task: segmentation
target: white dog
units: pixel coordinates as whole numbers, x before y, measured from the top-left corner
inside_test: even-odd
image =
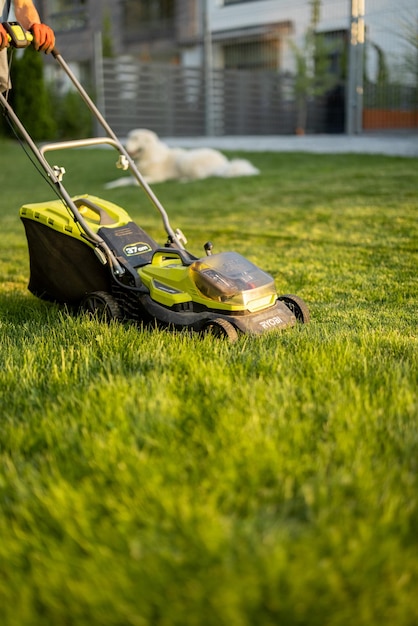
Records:
[[[171,148],[160,140],[153,131],[145,129],[136,129],[129,133],[126,145],[126,149],[136,164],[141,174],[148,183],[158,183],[168,180],[174,180],[189,181],[213,176],[226,178],[231,177],[256,175],[260,172],[248,161],[243,159],[228,160],[223,154],[216,150],[209,148],[203,148],[187,150],[179,148]],[[107,184],[105,188],[112,188],[122,186],[137,184],[135,177],[123,177]]]

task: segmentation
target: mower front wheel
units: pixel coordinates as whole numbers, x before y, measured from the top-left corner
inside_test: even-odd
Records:
[[[91,317],[107,323],[113,320],[121,320],[123,316],[120,306],[112,295],[103,291],[98,291],[96,292],[91,292],[84,297],[80,305],[80,309],[82,312],[87,314]]]
[[[204,334],[212,335],[217,338],[222,338],[226,339],[231,343],[235,342],[238,338],[238,334],[236,329],[231,323],[226,320],[222,318],[216,318],[205,324],[203,330]]]
[[[295,316],[297,321],[303,323],[309,323],[310,319],[310,315],[308,306],[303,299],[298,296],[290,294],[286,294],[278,297],[278,300],[283,302],[290,310]]]

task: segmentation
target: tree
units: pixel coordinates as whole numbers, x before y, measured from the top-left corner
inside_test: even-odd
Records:
[[[29,133],[34,140],[44,140],[54,138],[56,134],[57,128],[53,113],[53,108],[50,96],[44,81],[43,63],[42,55],[31,47],[27,47],[20,58],[15,57],[12,67],[11,76],[13,88],[11,92],[13,108]]]
[[[102,53],[104,58],[112,58],[115,56],[113,46],[112,28],[112,24],[110,16],[108,12],[106,12],[103,18],[102,39]]]
[[[404,25],[405,40],[407,47],[404,59],[404,63],[405,69],[409,76],[412,77],[413,84],[418,88],[418,17],[413,21],[409,21]]]
[[[317,28],[320,18],[321,0],[310,0],[311,12],[310,22],[304,37],[303,44],[299,47],[291,40],[290,45],[295,58],[296,68],[294,87],[297,114],[296,129],[296,134],[304,134],[306,129],[308,104],[309,99],[315,97],[323,95],[335,85],[338,79],[328,71],[328,55],[330,51],[323,36],[317,34]]]

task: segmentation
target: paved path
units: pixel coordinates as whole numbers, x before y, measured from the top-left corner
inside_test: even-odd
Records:
[[[356,136],[340,135],[277,136],[234,136],[175,138],[162,138],[170,146],[191,148],[196,147],[211,147],[223,150],[232,150],[261,152],[265,151],[285,152],[336,153],[379,154],[397,156],[418,157],[418,132],[365,134]]]

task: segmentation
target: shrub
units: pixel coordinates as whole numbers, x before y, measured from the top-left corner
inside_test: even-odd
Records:
[[[57,135],[59,139],[70,139],[86,137],[92,135],[92,117],[87,107],[77,92],[71,90],[62,95],[54,93],[51,96],[54,103],[55,117],[57,128]]]
[[[11,92],[11,103],[16,113],[23,123],[31,136],[35,141],[56,138],[57,127],[53,112],[53,104],[44,80],[43,63],[42,56],[29,46],[20,57],[16,56],[12,64],[11,75],[13,88]]]
[[[33,140],[40,141],[62,139],[70,139],[89,136],[92,132],[92,117],[88,109],[78,94],[74,91],[68,91],[63,94],[58,93],[54,84],[47,84],[44,79],[43,58],[41,54],[37,53],[31,48],[27,48],[22,56],[15,54],[11,68],[12,89],[9,94],[9,100],[15,112],[29,133]],[[10,136],[12,132],[4,120],[0,118],[0,136]]]

